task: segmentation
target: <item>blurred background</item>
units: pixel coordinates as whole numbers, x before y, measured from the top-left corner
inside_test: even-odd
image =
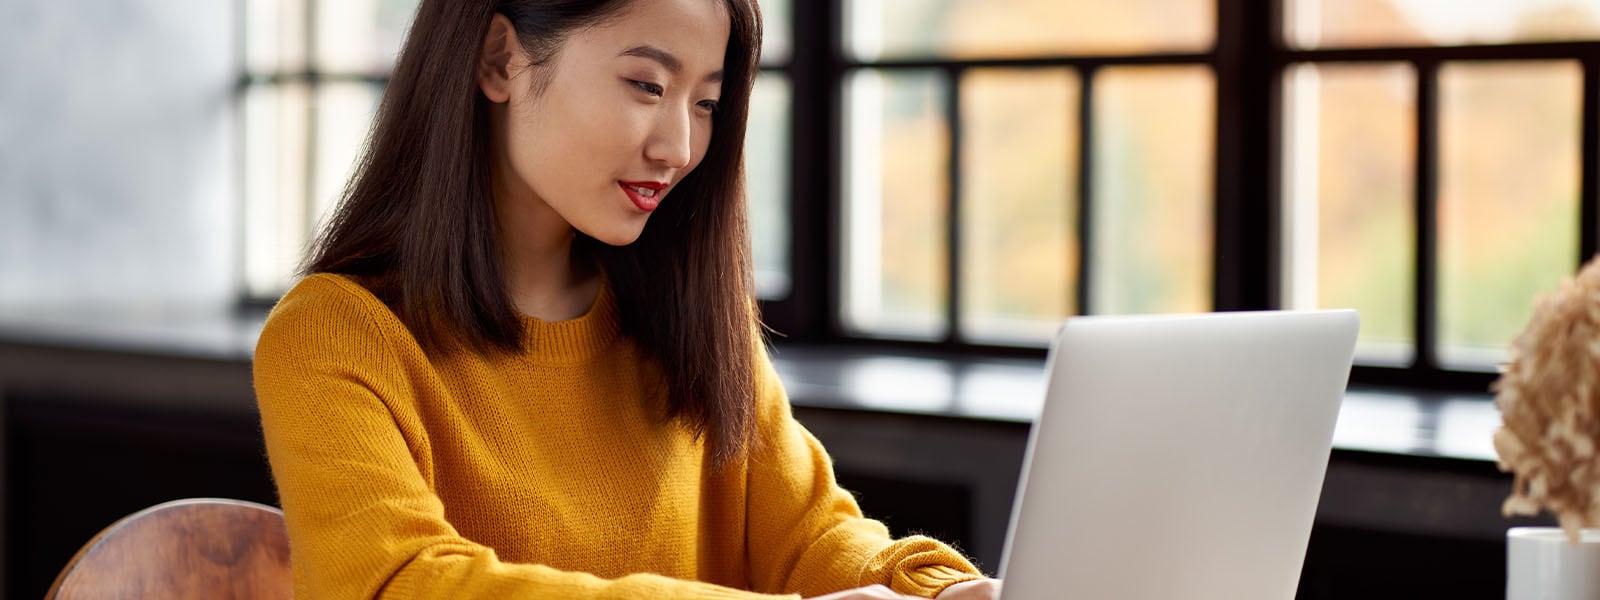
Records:
[[[771,0],[761,3],[767,30],[746,147],[758,292],[780,344],[840,346],[868,356],[907,352],[941,361],[1038,360],[1060,320],[1070,315],[1353,306],[1364,320],[1353,383],[1381,389],[1370,426],[1450,435],[1418,402],[1442,393],[1466,399],[1481,426],[1494,418],[1485,391],[1535,301],[1597,250],[1600,83],[1600,0]],[[0,333],[15,350],[0,357],[0,382],[76,359],[39,350],[103,344],[149,356],[149,345],[245,366],[262,310],[288,289],[307,242],[341,195],[417,6],[416,0],[0,0]],[[18,472],[51,472],[56,450],[24,450],[16,416],[7,426],[7,526],[14,541],[26,518]],[[1481,444],[1472,466],[1422,464],[1427,473],[1489,473]],[[17,416],[40,388],[0,385]],[[249,411],[247,372],[232,371],[227,387]],[[140,372],[167,382],[174,376],[158,368]]]
[[[1088,313],[1184,312],[1242,308],[1356,307],[1363,314],[1362,363],[1417,372],[1490,372],[1531,310],[1531,301],[1595,249],[1582,238],[1582,134],[1596,125],[1584,103],[1586,41],[1600,39],[1600,3],[1589,0],[1224,0],[1006,0],[853,0],[822,6],[764,3],[767,35],[748,137],[750,208],[760,292],[778,329],[799,338],[924,341],[946,348],[1042,348],[1063,316]],[[342,193],[416,6],[415,0],[0,3],[6,87],[0,94],[0,305],[123,305],[157,313],[272,301],[287,288],[307,241]],[[1219,23],[1219,11],[1238,11],[1239,24]]]

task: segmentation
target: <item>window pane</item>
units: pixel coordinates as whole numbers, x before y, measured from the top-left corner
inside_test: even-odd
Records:
[[[1346,46],[1497,44],[1501,43],[1600,39],[1600,3],[1595,0],[1289,0],[1285,29],[1292,45],[1303,48]]]
[[[792,55],[792,33],[791,0],[765,0],[759,3],[763,21],[762,64],[782,64],[788,62]]]
[[[1129,67],[1103,69],[1093,83],[1093,227],[1090,311],[1096,313],[1152,313],[1208,311],[1212,305],[1213,223],[1214,77],[1207,67]]]
[[[1459,368],[1490,368],[1506,359],[1505,349],[1531,316],[1534,298],[1577,270],[1581,69],[1576,62],[1452,63],[1440,71],[1439,241],[1440,361]]]
[[[845,173],[843,319],[846,326],[861,333],[930,339],[943,337],[949,328],[944,317],[946,290],[949,134],[943,99],[948,82],[933,72],[884,72],[863,69],[847,79],[847,147]]]
[[[253,86],[246,91],[243,107],[246,263],[245,270],[247,293],[260,297],[279,294],[285,290],[307,238],[308,219],[306,198],[307,170],[305,151],[307,146],[309,93],[306,87],[294,84],[278,86]]]
[[[758,296],[763,299],[783,299],[790,291],[789,260],[790,239],[789,216],[790,109],[792,100],[791,83],[783,73],[763,72],[758,76],[752,95],[750,115],[745,143],[750,222]]]
[[[1416,100],[1415,73],[1407,64],[1345,65],[1298,65],[1289,72],[1285,106],[1287,145],[1284,197],[1284,297],[1287,308],[1357,308],[1362,319],[1357,355],[1366,364],[1409,365],[1415,354],[1415,121]]]
[[[1065,317],[1074,312],[1078,260],[1076,222],[1078,77],[1074,71],[1054,69],[1032,70],[975,71],[963,79],[961,92],[963,129],[962,168],[962,334],[970,339],[1002,343],[1047,344]]]
[[[245,41],[246,66],[249,71],[259,74],[280,71],[300,71],[306,68],[306,26],[305,4],[304,0],[246,0]]]
[[[415,13],[419,0],[338,0],[316,2],[317,28],[316,48],[318,67],[325,71],[385,74],[392,70],[405,33]]]
[[[380,86],[363,83],[329,83],[318,87],[316,97],[316,109],[315,188],[311,216],[314,223],[321,224],[343,192],[352,173],[355,161],[364,150],[382,90]]]
[[[970,56],[1009,56],[1071,53],[1076,54],[1140,53],[1161,51],[1198,52],[1209,50],[1215,39],[1215,0],[1132,0],[1077,2],[1058,0],[858,0],[847,4],[847,52],[862,60],[913,55]]]

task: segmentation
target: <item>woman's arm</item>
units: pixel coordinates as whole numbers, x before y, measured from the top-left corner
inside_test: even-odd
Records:
[[[764,350],[757,359],[760,437],[749,460],[747,516],[752,569],[756,589],[787,591],[812,596],[843,588],[879,584],[905,594],[933,597],[952,584],[984,577],[969,561],[943,543],[918,535],[894,541],[882,523],[863,517],[853,497],[835,483],[831,460],[818,441],[793,418],[786,393]]]
[[[255,382],[269,458],[289,528],[296,596],[321,599],[368,598],[766,598],[770,596],[644,573],[611,579],[539,565],[506,563],[490,548],[462,537],[446,519],[446,509],[431,487],[430,445],[450,442],[429,439],[407,402],[419,370],[400,361],[391,344],[397,322],[375,318],[372,310],[330,281],[307,282],[315,291],[292,292],[277,307],[262,334],[255,357]]]

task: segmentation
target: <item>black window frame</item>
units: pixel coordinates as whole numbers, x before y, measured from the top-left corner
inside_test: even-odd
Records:
[[[761,74],[787,77],[791,89],[789,177],[789,290],[783,297],[761,301],[764,318],[786,341],[853,345],[962,355],[1043,357],[1043,349],[976,343],[960,338],[959,224],[961,119],[960,76],[971,69],[1001,67],[1073,69],[1080,75],[1077,242],[1080,256],[1087,257],[1092,239],[1093,84],[1097,69],[1129,65],[1209,65],[1215,77],[1213,311],[1278,309],[1281,270],[1282,80],[1289,69],[1298,64],[1397,62],[1410,64],[1416,76],[1417,102],[1413,200],[1416,227],[1414,328],[1415,350],[1412,364],[1401,367],[1356,365],[1351,376],[1354,383],[1449,391],[1485,392],[1496,374],[1446,369],[1437,359],[1437,252],[1438,70],[1452,61],[1574,60],[1582,67],[1582,111],[1580,141],[1579,264],[1600,249],[1600,41],[1523,43],[1487,45],[1297,49],[1287,46],[1283,33],[1284,0],[1216,0],[1216,43],[1208,52],[1119,55],[1055,55],[1018,59],[931,59],[859,61],[845,56],[843,0],[790,3],[791,49],[784,61],[762,61]],[[943,98],[951,136],[947,158],[950,219],[945,235],[951,249],[946,266],[948,335],[931,343],[850,334],[841,319],[843,109],[845,80],[860,69],[929,69],[941,71],[950,79]],[[285,0],[303,2],[306,63],[304,71],[251,73],[243,59],[247,0],[235,0],[240,20],[240,75],[235,88],[237,107],[256,86],[305,85],[308,95],[305,197],[309,213],[315,197],[318,90],[324,84],[352,83],[386,87],[390,75],[321,70],[316,62],[316,0]],[[1076,289],[1078,314],[1089,309],[1092,261],[1082,260]],[[269,308],[275,299],[245,295],[240,303],[250,309]],[[245,197],[241,150],[239,202]],[[241,122],[238,137],[247,146]]]
[[[236,200],[241,215],[248,214],[246,165],[251,146],[244,117],[246,100],[252,90],[264,87],[304,86],[307,97],[303,166],[305,174],[302,189],[308,241],[315,238],[317,217],[316,200],[319,89],[323,86],[350,83],[365,84],[385,90],[393,68],[381,73],[320,69],[317,58],[317,5],[321,0],[277,0],[284,3],[299,2],[303,11],[300,27],[304,27],[304,69],[253,72],[248,61],[248,39],[251,34],[248,18],[250,0],[235,0],[238,77],[234,85],[235,126],[236,144]],[[247,282],[248,223],[240,219],[236,230],[241,246],[237,261],[237,286],[240,292],[237,310],[247,314],[259,314],[271,309],[277,303],[278,295],[264,296],[252,293]]]
[[[1411,66],[1417,95],[1414,121],[1416,145],[1413,198],[1415,219],[1414,332],[1417,348],[1411,365],[1404,367],[1357,366],[1352,380],[1373,384],[1484,392],[1498,375],[1493,373],[1447,369],[1438,357],[1438,175],[1440,147],[1438,77],[1442,66],[1455,62],[1496,62],[1570,60],[1578,62],[1582,70],[1578,244],[1577,264],[1582,265],[1597,252],[1597,220],[1600,216],[1600,195],[1597,191],[1597,163],[1600,159],[1600,128],[1595,111],[1600,110],[1600,41],[1584,42],[1534,42],[1506,44],[1423,47],[1399,46],[1326,49],[1288,49],[1280,52],[1274,66],[1280,73],[1298,64],[1402,63]]]
[[[235,0],[238,79],[233,88],[235,113],[243,116],[246,100],[252,89],[303,84],[308,98],[305,117],[307,125],[304,152],[305,181],[301,182],[305,212],[308,217],[308,238],[315,235],[318,127],[317,101],[319,88],[326,84],[361,83],[385,90],[391,78],[392,67],[383,73],[323,70],[317,61],[317,4],[332,0],[278,0],[282,2],[299,2],[303,11],[304,45],[305,69],[259,72],[251,71],[247,57],[250,29],[247,17],[250,0]],[[264,296],[252,293],[245,279],[247,249],[241,249],[236,267],[239,274],[236,284],[240,292],[238,306],[240,312],[251,314],[262,313],[276,304],[279,295]],[[246,155],[251,151],[244,118],[236,119],[235,135],[238,141],[235,165],[238,174],[235,195],[241,214],[246,214]],[[781,60],[770,60],[764,57],[758,68],[761,75],[790,78],[796,49],[791,47],[787,56]],[[247,224],[241,219],[237,231],[239,241],[247,239]],[[791,171],[786,187],[792,186],[794,178]]]
[[[762,302],[763,316],[782,340],[964,355],[1042,357],[1045,350],[975,343],[960,338],[960,74],[969,69],[985,67],[1069,67],[1080,74],[1078,256],[1087,257],[1092,231],[1092,89],[1096,68],[1127,65],[1211,65],[1215,76],[1213,311],[1261,310],[1281,308],[1281,182],[1284,165],[1282,83],[1288,70],[1299,63],[1404,62],[1414,66],[1417,88],[1414,208],[1416,228],[1414,327],[1415,351],[1411,364],[1399,367],[1356,365],[1352,383],[1445,391],[1486,392],[1496,373],[1447,369],[1438,359],[1437,248],[1438,68],[1449,61],[1578,60],[1583,72],[1578,265],[1596,253],[1600,235],[1600,122],[1600,41],[1522,43],[1487,45],[1298,49],[1289,46],[1284,35],[1285,0],[1216,0],[1216,43],[1209,51],[1191,54],[1105,55],[1057,55],[1001,60],[930,59],[857,61],[844,54],[844,0],[795,2],[791,75],[796,99],[792,114],[790,295]],[[863,69],[941,69],[951,79],[944,98],[950,134],[949,189],[946,337],[933,343],[853,335],[843,326],[841,276],[843,267],[841,217],[845,209],[842,189],[844,83],[852,71]],[[1091,260],[1080,263],[1076,310],[1082,315],[1088,307]]]

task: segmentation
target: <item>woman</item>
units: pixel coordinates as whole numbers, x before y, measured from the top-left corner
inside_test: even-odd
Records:
[[[291,535],[296,595],[305,598],[753,598],[775,593],[834,599],[902,597],[993,598],[999,588],[949,547],[922,537],[893,540],[834,483],[828,455],[795,421],[761,343],[752,305],[741,161],[747,107],[760,39],[759,16],[752,0],[423,0],[382,105],[370,147],[342,203],[308,260],[305,278],[274,308],[257,347],[255,377],[267,448]]]

